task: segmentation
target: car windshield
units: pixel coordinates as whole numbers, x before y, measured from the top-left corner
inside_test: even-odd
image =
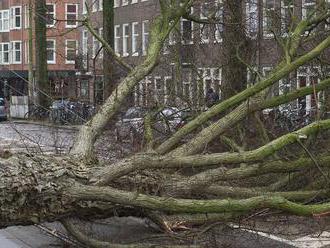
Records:
[[[145,115],[146,111],[144,109],[140,108],[131,108],[125,113],[124,118],[128,119],[137,118],[143,118]]]
[[[169,118],[180,118],[182,116],[182,112],[179,109],[175,108],[167,108],[163,109],[160,113],[161,118],[162,117]]]
[[[5,106],[5,103],[4,99],[0,99],[0,106]]]

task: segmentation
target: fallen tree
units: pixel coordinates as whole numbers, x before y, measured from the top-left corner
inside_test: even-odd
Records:
[[[161,15],[154,21],[150,35],[150,44],[147,57],[141,65],[131,68],[118,58],[118,62],[130,72],[105,102],[96,115],[81,128],[71,153],[66,156],[55,156],[23,154],[7,154],[0,159],[1,194],[0,199],[0,226],[24,225],[57,220],[62,221],[74,236],[92,246],[106,247],[111,244],[88,239],[73,227],[70,221],[71,217],[93,219],[114,216],[136,216],[149,218],[162,228],[168,231],[175,230],[178,222],[188,225],[197,225],[220,220],[227,221],[264,208],[275,209],[290,214],[305,216],[321,215],[330,211],[329,194],[328,188],[330,181],[328,173],[330,159],[326,145],[329,138],[330,119],[316,120],[312,123],[295,131],[287,133],[267,143],[258,142],[258,147],[247,147],[233,151],[214,153],[202,153],[203,147],[227,132],[234,145],[236,137],[230,137],[230,131],[252,114],[290,102],[301,97],[323,91],[329,87],[330,79],[326,78],[317,85],[306,86],[270,99],[265,99],[265,90],[281,79],[300,67],[318,59],[327,52],[330,46],[330,36],[326,36],[311,49],[301,54],[299,50],[305,32],[325,21],[330,15],[327,11],[300,22],[292,33],[285,49],[285,56],[271,74],[259,80],[256,84],[219,103],[196,117],[157,147],[152,147],[152,142],[147,143],[147,152],[142,152],[109,165],[106,160],[101,163],[95,158],[94,143],[106,125],[116,114],[120,106],[139,81],[149,74],[158,63],[161,50],[169,34],[194,1],[187,0],[182,4],[175,3],[171,4],[161,1]],[[324,178],[325,183],[321,188],[310,186],[314,183],[301,184],[298,190],[277,191],[274,184],[285,181],[285,177],[273,176],[282,173],[303,173],[306,169],[313,170],[316,176]],[[84,23],[116,60],[116,55],[105,41],[94,32],[87,17]],[[249,178],[261,178],[259,185],[250,186]],[[194,137],[182,144],[182,138],[196,130]],[[308,199],[314,199],[313,204],[303,204]],[[314,147],[310,148],[307,143],[313,141]],[[265,177],[268,185],[261,184]],[[212,119],[213,123],[203,126]],[[147,243],[139,246],[147,247]],[[323,136],[319,141],[317,136]],[[321,203],[316,200],[327,201]],[[273,179],[268,181],[267,176]]]

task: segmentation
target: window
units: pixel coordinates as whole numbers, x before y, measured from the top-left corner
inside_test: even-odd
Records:
[[[66,64],[74,64],[75,62],[76,57],[77,53],[77,41],[75,40],[66,40],[66,48],[65,52],[66,58]]]
[[[89,93],[89,84],[88,82],[90,81],[86,80],[81,80],[80,85],[80,97],[88,97]]]
[[[128,51],[128,47],[129,33],[129,24],[123,24],[123,57],[125,57],[129,55]]]
[[[29,24],[30,26],[29,21],[30,23],[29,16],[29,7],[30,6],[26,5],[24,7],[24,18],[25,16],[24,21],[25,28],[29,28]]]
[[[101,58],[103,57],[103,53],[100,50],[102,45],[99,40],[97,40],[94,36],[93,39],[93,57],[99,56]],[[101,29],[95,29],[95,30],[102,38],[103,34],[103,28],[99,28]]]
[[[125,6],[129,4],[129,0],[122,0],[122,6]]]
[[[138,30],[138,22],[133,22],[132,25],[132,56],[137,56],[139,55],[138,50],[138,39],[139,35]]]
[[[9,49],[8,51],[9,47],[9,44],[7,43],[0,43],[0,64],[8,64],[9,62],[9,53],[8,55]],[[5,51],[7,51],[7,55],[5,55]]]
[[[87,5],[87,0],[83,0],[82,3],[83,7],[82,5],[82,14],[86,14],[87,12],[86,3]]]
[[[56,62],[56,41],[54,40],[47,40],[47,63],[51,64],[55,64]],[[66,55],[67,57],[67,54]]]
[[[116,8],[120,6],[120,0],[114,0],[114,8]]]
[[[93,0],[92,11],[94,12],[103,10],[103,0]]]
[[[114,30],[114,45],[115,53],[118,55],[116,56],[120,56],[120,38],[121,40],[120,33],[120,25],[115,25]]]
[[[83,65],[85,69],[87,68],[88,54],[88,32],[87,30],[83,30],[82,37],[82,47]]]
[[[275,30],[274,31],[275,25],[275,1],[273,0],[263,0],[264,5],[263,12],[263,33],[264,37],[272,37]]]
[[[200,43],[208,43],[209,41],[210,28],[209,24],[200,24]],[[207,3],[202,3],[200,9],[200,19],[205,20],[206,20],[209,14],[209,4]]]
[[[222,0],[217,0],[215,4],[216,13],[215,14],[215,18],[217,23],[215,24],[214,39],[214,43],[218,43],[222,42],[222,34],[224,30],[223,21],[224,23],[223,16],[223,5]]]
[[[247,2],[246,7],[246,23],[248,35],[252,38],[255,38],[257,35],[259,23],[258,18],[258,0],[251,0]]]
[[[302,17],[304,19],[308,18],[309,17],[310,17],[315,14],[315,0],[303,0]]]
[[[27,39],[24,43],[24,58],[25,64],[29,64],[29,42]]]
[[[83,55],[87,55],[88,51],[88,32],[87,30],[83,30],[82,39],[82,51]]]
[[[156,105],[162,105],[164,102],[164,87],[162,79],[160,76],[156,76],[154,77],[155,93],[155,99],[158,104]]]
[[[182,18],[181,21],[181,27],[182,43],[185,44],[193,44],[193,22],[189,20]],[[193,12],[193,8],[191,6],[190,10],[190,14],[194,13]]]
[[[164,79],[164,86],[165,94],[164,98],[165,104],[170,105],[174,103],[175,95],[176,97],[175,87],[173,83],[172,77],[170,76],[165,76]]]
[[[10,25],[11,29],[20,29],[21,27],[22,17],[21,8],[20,6],[10,7]]]
[[[13,41],[11,42],[12,52],[12,63],[15,64],[20,64],[22,61],[22,42],[20,41]]]
[[[8,32],[9,30],[9,10],[4,10],[0,11],[0,32]]]
[[[292,23],[294,11],[294,7],[293,0],[282,0],[281,3],[281,16],[282,32],[283,34],[287,34],[289,32],[291,23]]]
[[[305,87],[306,86],[310,86],[318,84],[319,80],[319,75],[320,73],[319,68],[315,67],[301,67],[297,72],[297,88]],[[320,92],[316,94],[313,94],[299,98],[298,99],[298,110],[299,108],[301,114],[310,113],[314,111],[316,111],[316,109],[320,107],[320,104],[321,92]]]
[[[183,72],[182,79],[182,94],[184,102],[189,106],[192,98],[192,74],[191,70],[186,70],[184,74]]]
[[[142,50],[144,56],[145,54],[146,56],[148,47],[149,33],[149,22],[148,20],[144,20],[142,23]]]
[[[0,51],[1,61],[0,59],[1,64],[9,64],[10,61],[9,60],[10,56],[9,58],[9,49],[10,43],[0,43],[0,47],[1,53]]]
[[[46,15],[46,23],[47,27],[54,27],[56,20],[56,5],[54,4],[47,4],[46,7],[47,8]]]
[[[72,28],[77,27],[78,8],[78,5],[76,4],[66,4],[66,27],[68,28]]]
[[[173,45],[176,44],[177,37],[178,31],[177,32],[177,27],[175,26],[170,33],[168,39],[168,43],[169,45]],[[173,23],[171,20],[170,25],[173,25]]]

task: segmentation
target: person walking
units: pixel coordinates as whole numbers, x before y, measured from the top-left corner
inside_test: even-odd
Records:
[[[209,108],[213,106],[214,105],[220,101],[218,93],[214,92],[213,88],[209,88],[206,94],[205,101],[206,107]]]

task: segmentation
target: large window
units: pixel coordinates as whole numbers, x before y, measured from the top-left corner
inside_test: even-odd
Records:
[[[129,34],[129,24],[123,24],[123,57],[129,56],[128,50]]]
[[[305,87],[306,86],[315,86],[319,81],[320,70],[316,67],[301,67],[297,72],[297,88]],[[299,98],[298,99],[298,108],[302,114],[306,113],[315,113],[320,106],[321,101],[321,92],[318,93],[314,94],[313,94]]]
[[[75,40],[66,40],[66,48],[65,52],[66,56],[66,64],[74,64],[76,59],[77,51],[77,41]]]
[[[214,42],[217,43],[222,42],[222,35],[224,30],[223,21],[224,23],[223,16],[223,4],[222,0],[217,0],[215,4],[216,14],[215,12],[215,17],[216,21],[214,35]]]
[[[97,56],[101,58],[103,57],[103,52],[101,51],[100,50],[102,46],[102,45],[94,36],[93,38],[93,57],[95,58]],[[98,35],[102,37],[103,35],[103,28],[98,28],[100,29],[95,29],[95,30],[98,34]]]
[[[282,0],[281,3],[281,17],[282,29],[282,33],[286,34],[289,32],[290,28],[290,26],[293,20],[294,8],[293,0]]]
[[[4,10],[0,11],[0,32],[8,32],[9,30],[9,10]]]
[[[142,49],[143,55],[146,55],[147,53],[149,37],[149,22],[148,20],[144,20],[142,23]]]
[[[13,29],[20,29],[22,24],[22,19],[21,6],[10,7],[10,28]]]
[[[184,18],[182,18],[181,21],[181,27],[182,43],[185,44],[193,44],[193,22]],[[193,12],[193,8],[191,6],[190,10],[190,14],[194,13]]]
[[[78,9],[78,5],[76,4],[66,4],[66,27],[68,28],[72,28],[77,27]]]
[[[9,58],[9,49],[10,43],[0,43],[0,63],[3,64],[9,64],[10,61],[9,60],[10,56]]]
[[[247,31],[249,36],[254,38],[257,35],[259,22],[258,17],[258,0],[251,0],[247,2],[246,7],[246,21]]]
[[[276,15],[275,12],[275,1],[273,0],[263,0],[263,5],[264,3],[263,10],[263,33],[264,37],[272,37],[275,30]]]
[[[22,42],[20,41],[13,41],[11,42],[12,52],[12,63],[15,64],[20,64],[22,61]]]
[[[210,29],[210,25],[208,24],[200,24],[200,43],[208,43],[209,41]],[[200,9],[200,19],[205,20],[206,20],[209,14],[209,7],[210,9],[209,3],[202,3]]]
[[[139,35],[138,28],[138,22],[133,22],[132,25],[132,56],[137,56],[139,55],[138,48],[138,39]]]
[[[47,40],[47,63],[51,64],[55,64],[56,62],[56,41],[54,40]]]
[[[53,27],[55,25],[56,19],[56,5],[54,4],[47,4],[46,7],[47,8],[46,15],[46,23],[47,27]]]
[[[120,56],[120,38],[121,40],[120,32],[121,28],[120,30],[120,25],[115,25],[114,30],[114,44],[115,54],[116,52],[117,56]]]

